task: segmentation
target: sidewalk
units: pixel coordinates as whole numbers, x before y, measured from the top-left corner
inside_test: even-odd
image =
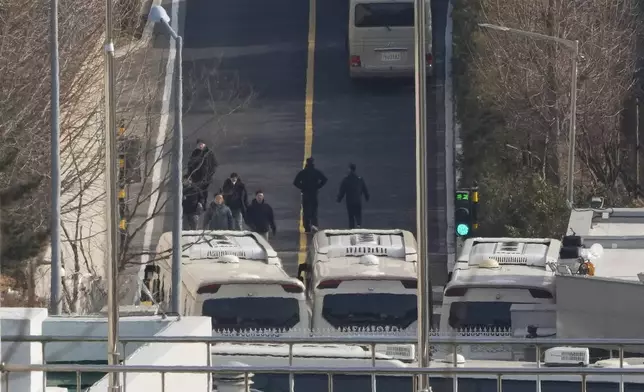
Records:
[[[165,83],[165,74],[167,50],[157,47],[154,37],[145,45],[138,45],[116,59],[116,67],[120,78],[118,83],[117,122],[123,122],[125,127],[124,137],[136,143],[126,143],[130,148],[128,158],[137,157],[126,161],[140,176],[127,186],[127,234],[125,254],[127,265],[122,266],[119,281],[121,305],[132,305],[139,296],[139,273],[141,269],[141,254],[147,252],[154,252],[155,240],[158,236],[153,227],[162,230],[163,224],[149,221],[150,217],[157,221],[165,218],[162,199],[151,205],[151,195],[167,181],[165,160],[155,162],[158,135],[160,124]],[[152,182],[156,174],[160,174],[160,183]],[[166,143],[161,138],[161,144]]]

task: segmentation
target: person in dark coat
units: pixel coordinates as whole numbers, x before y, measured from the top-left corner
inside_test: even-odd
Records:
[[[342,180],[337,198],[337,202],[340,203],[346,196],[346,205],[350,229],[360,228],[362,223],[362,197],[364,196],[365,200],[369,202],[369,193],[364,179],[356,174],[356,165],[352,163],[349,166],[349,174]]]
[[[215,174],[218,164],[215,155],[203,141],[197,139],[197,145],[190,157],[188,164],[188,173],[194,184],[201,190],[200,201],[204,206],[207,205],[208,193],[208,189],[212,181],[212,178]]]
[[[182,204],[183,218],[183,230],[197,230],[197,226],[198,220],[203,208],[200,201],[201,190],[196,186],[192,182],[189,175],[184,175],[183,196]]]
[[[225,205],[223,195],[219,194],[216,194],[214,199],[205,215],[204,222],[204,230],[234,230],[234,225],[233,216],[230,209]]]
[[[315,168],[313,157],[307,158],[305,168],[298,173],[293,181],[293,185],[301,191],[302,198],[303,222],[305,232],[317,231],[318,219],[318,192],[328,181],[327,177],[319,170]]]
[[[243,219],[246,214],[246,209],[248,205],[248,197],[245,185],[237,173],[232,173],[228,179],[226,179],[223,185],[222,190],[225,202],[232,212],[234,221],[234,230],[242,230],[243,226]]]
[[[255,197],[248,208],[246,215],[246,222],[252,230],[262,235],[267,241],[269,238],[269,230],[274,237],[276,233],[276,227],[274,219],[273,209],[265,200],[263,191],[259,190],[255,193]]]

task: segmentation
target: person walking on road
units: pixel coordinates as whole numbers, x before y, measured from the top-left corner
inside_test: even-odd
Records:
[[[200,190],[200,201],[203,206],[207,205],[208,193],[208,189],[212,181],[212,178],[215,174],[218,164],[214,153],[203,141],[198,139],[196,148],[193,150],[188,163],[188,172],[193,182]]]
[[[183,230],[197,230],[198,220],[203,208],[200,202],[200,198],[201,190],[196,186],[192,182],[189,175],[184,175],[183,196],[182,204],[183,216]]]
[[[248,197],[245,185],[237,173],[232,173],[228,179],[226,179],[223,185],[222,190],[225,202],[232,212],[234,221],[234,230],[242,230],[243,226],[243,219],[246,214],[246,209],[248,205]]]
[[[337,202],[340,203],[346,196],[346,205],[350,229],[360,228],[362,223],[362,197],[364,196],[365,200],[369,202],[369,193],[364,179],[356,174],[356,165],[352,163],[349,166],[349,174],[342,180],[337,198]]]
[[[204,217],[204,230],[234,230],[233,216],[231,210],[224,203],[224,199],[222,194],[218,193],[215,197]]]
[[[306,233],[310,233],[318,230],[318,192],[328,181],[327,177],[319,170],[315,168],[313,157],[307,158],[305,168],[298,173],[293,181],[293,185],[301,191],[301,200],[303,215],[303,225]]]
[[[252,230],[262,235],[267,241],[269,238],[269,230],[274,237],[276,233],[276,226],[274,220],[273,208],[267,203],[265,201],[265,197],[263,191],[259,190],[255,193],[255,197],[248,208],[246,215],[248,224]]]

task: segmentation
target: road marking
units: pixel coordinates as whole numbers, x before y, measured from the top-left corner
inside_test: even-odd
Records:
[[[161,183],[161,171],[164,166],[165,159],[162,155],[170,118],[169,113],[176,52],[176,41],[168,36],[169,46],[168,57],[166,65],[165,76],[162,100],[162,108],[157,136],[155,141],[154,164],[152,175],[151,190],[157,189],[150,197],[147,215],[149,217],[155,215],[155,207],[157,206],[159,197],[159,186]],[[135,303],[139,302],[143,282],[145,265],[151,260],[149,254],[155,225],[157,219],[164,220],[163,213],[149,220],[145,227],[143,243],[144,253],[141,258],[141,263],[139,271],[138,288],[135,294]],[[171,26],[175,31],[179,31],[178,27],[179,13],[179,0],[171,0]]]
[[[308,47],[306,77],[305,106],[305,134],[303,167],[307,158],[311,156],[312,152],[313,132],[313,111],[314,89],[314,71],[316,28],[316,0],[309,0]],[[306,252],[308,245],[308,236],[304,233],[303,220],[303,213],[300,209],[299,229],[300,235],[299,240],[298,265],[306,263]]]

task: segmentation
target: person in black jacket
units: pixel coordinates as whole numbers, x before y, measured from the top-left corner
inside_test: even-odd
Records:
[[[265,201],[263,190],[258,190],[251,204],[248,208],[246,215],[247,219],[245,220],[252,230],[262,235],[265,239],[269,240],[269,230],[274,237],[276,233],[276,226],[274,220],[273,208],[267,203]]]
[[[328,181],[327,177],[319,170],[315,168],[313,157],[307,158],[305,168],[297,174],[293,182],[294,186],[298,188],[301,192],[302,198],[303,224],[305,232],[317,231],[318,219],[318,192]]]
[[[349,174],[342,180],[337,198],[339,204],[346,195],[346,205],[348,216],[350,229],[360,228],[362,223],[362,196],[364,196],[365,200],[369,202],[369,194],[364,179],[356,174],[356,165],[352,163],[349,166]]]
[[[218,164],[214,152],[201,140],[197,140],[197,145],[190,157],[188,164],[188,173],[194,183],[200,190],[200,201],[203,206],[207,205],[208,193],[208,189],[212,181],[212,178],[215,174]]]
[[[233,215],[234,223],[234,230],[242,230],[243,226],[243,219],[246,214],[246,210],[248,205],[248,199],[246,187],[237,173],[232,173],[229,178],[225,180],[222,189],[223,196],[226,204],[230,209]]]
[[[183,196],[182,204],[183,218],[183,230],[197,230],[197,227],[199,216],[203,208],[200,202],[200,198],[201,190],[196,186],[192,182],[189,175],[184,175]]]

